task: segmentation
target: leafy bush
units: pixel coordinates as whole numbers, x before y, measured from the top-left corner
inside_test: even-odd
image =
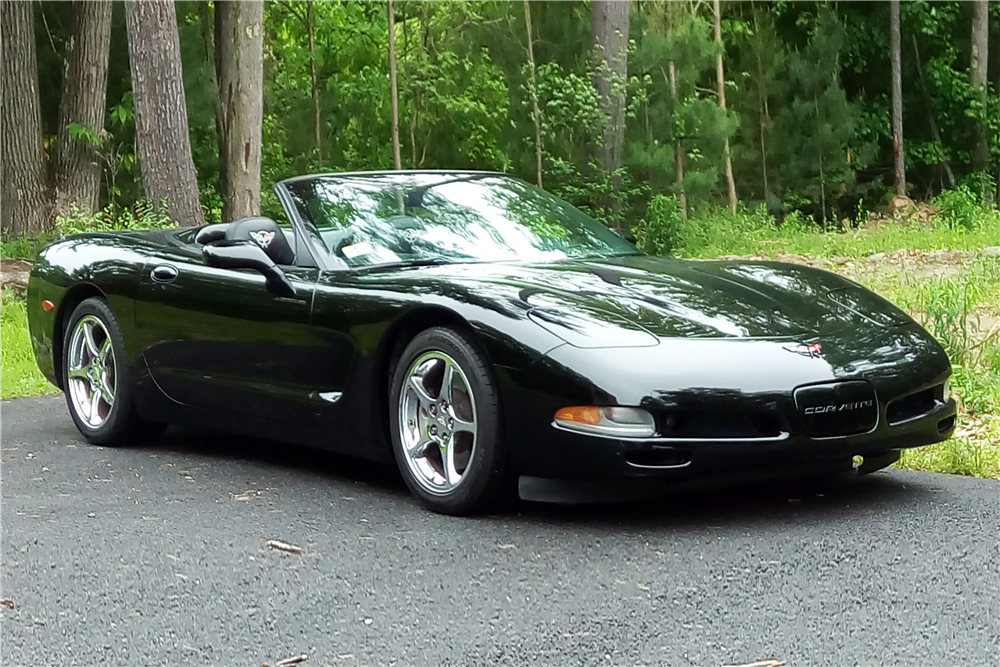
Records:
[[[790,215],[780,227],[763,205],[755,209],[741,209],[735,213],[724,207],[704,206],[695,210],[686,221],[682,218],[678,201],[674,196],[655,195],[649,205],[646,218],[632,229],[640,247],[646,252],[653,254],[669,254],[692,257],[709,257],[733,254],[753,254],[761,251],[761,244],[778,239],[784,233],[799,231],[807,225],[815,226],[803,217],[796,214]]]
[[[175,224],[166,214],[156,211],[151,203],[144,201],[138,203],[132,208],[107,207],[92,214],[80,210],[74,207],[69,216],[56,218],[56,232],[64,235],[87,232],[136,230],[171,227]]]
[[[981,225],[1000,222],[1000,213],[992,206],[983,202],[981,196],[977,194],[965,183],[953,189],[943,191],[932,200],[933,204],[939,208],[938,221],[950,229],[970,231],[977,229]]]

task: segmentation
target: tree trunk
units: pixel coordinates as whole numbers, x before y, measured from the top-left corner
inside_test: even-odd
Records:
[[[68,48],[68,58],[59,108],[59,125],[57,130],[54,217],[69,215],[73,206],[91,214],[98,208],[102,168],[99,145],[94,141],[104,135],[104,125],[112,11],[112,3],[108,0],[89,2],[77,0],[74,4],[74,32]],[[85,127],[92,136],[89,140],[71,137],[68,126],[72,123]]]
[[[672,120],[674,129],[673,150],[673,168],[675,181],[677,188],[680,213],[683,220],[687,220],[687,206],[683,183],[684,177],[684,158],[682,142],[677,133],[678,125],[676,121],[678,105],[677,90],[677,80],[675,63],[672,58],[668,63],[667,79],[670,91],[672,110]],[[667,35],[672,31],[671,2],[665,3],[666,13]]]
[[[764,201],[769,204],[771,197],[768,179],[766,141],[766,132],[767,126],[770,121],[767,94],[765,88],[761,51],[763,47],[756,6],[753,10],[755,36],[757,37],[754,49],[757,65],[757,85],[759,132]]]
[[[0,83],[2,87],[2,112],[0,116],[0,215],[0,229],[5,237],[14,238],[28,234],[35,235],[45,230],[50,220],[51,203],[46,183],[45,160],[41,122],[33,11],[33,4],[26,2],[1,2],[0,7],[0,52],[2,56]]]
[[[714,0],[714,36],[718,51],[716,63],[717,94],[719,105],[724,113],[726,109],[724,68],[723,59],[723,46],[721,34],[721,9],[719,0]],[[730,146],[728,136],[726,136],[724,142],[725,175],[727,187],[728,202],[731,210],[735,213],[737,209],[737,197],[732,167]]]
[[[133,95],[136,119],[136,141],[146,197],[158,208],[165,202],[167,215],[183,226],[204,224],[204,216],[199,200],[198,183],[191,152],[175,10],[172,2],[160,0],[129,0],[125,5]]]
[[[398,95],[396,71],[395,36],[395,25],[393,0],[388,0],[388,48],[390,91],[392,143],[393,153],[394,169],[401,170],[401,161],[399,131],[398,104]]]
[[[902,102],[901,79],[901,50],[899,0],[891,0],[890,4],[891,70],[892,123],[895,191],[897,195],[906,196],[906,187],[903,138]]]
[[[223,207],[222,218],[226,221],[260,214],[260,182],[263,104],[262,99],[263,77],[263,2],[243,0],[239,2],[215,2],[216,45],[216,62],[220,104],[219,124],[220,128],[219,145]]]
[[[927,88],[924,76],[919,52],[917,36],[912,35],[916,67],[920,84],[927,99],[927,105],[929,125],[932,134],[932,138],[942,155],[941,162],[950,188],[955,188],[956,184],[956,180],[952,169],[946,156],[943,142],[936,122],[930,94]]]
[[[323,163],[321,135],[321,117],[318,82],[317,63],[315,45],[315,28],[313,8],[313,2],[306,2],[306,27],[310,56],[310,66],[312,101],[314,140],[317,156],[317,160],[321,168]]]
[[[972,0],[972,22],[970,72],[970,82],[976,89],[985,109],[987,101],[988,51],[988,0]],[[987,129],[984,122],[977,120],[975,124],[974,142],[971,153],[972,170],[978,172],[987,170],[989,161],[989,150],[987,134]]]
[[[530,92],[532,100],[536,155],[536,168],[537,186],[542,189],[542,166],[543,148],[541,134],[541,124],[536,81],[536,67],[533,49],[533,34],[531,22],[530,7],[528,0],[524,0],[524,7],[527,36],[527,47],[529,62],[530,84]]]
[[[627,55],[630,1],[626,0],[592,0],[592,42],[597,68],[594,83],[599,95],[606,120],[601,151],[602,170],[613,173],[621,167],[625,126],[625,93],[627,82]],[[619,201],[616,195],[610,203],[612,210],[611,222],[614,229],[622,226],[618,214]],[[620,188],[619,179],[616,174],[611,181],[616,192]]]

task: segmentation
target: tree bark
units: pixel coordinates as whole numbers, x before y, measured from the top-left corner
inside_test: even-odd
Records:
[[[46,181],[45,160],[41,122],[33,11],[33,4],[26,2],[1,2],[0,7],[0,52],[2,56],[0,83],[2,87],[2,112],[0,116],[0,209],[0,229],[5,237],[14,238],[28,234],[35,235],[45,230],[50,220],[51,203]]]
[[[985,108],[987,101],[988,51],[988,0],[972,0],[972,23],[971,40],[970,83],[975,87]],[[989,164],[989,149],[986,126],[981,120],[977,120],[975,124],[974,142],[971,153],[972,171],[987,171]]]
[[[542,166],[543,148],[541,134],[541,124],[536,81],[536,67],[533,49],[533,34],[531,22],[530,7],[528,0],[524,0],[524,7],[527,36],[527,48],[529,61],[530,91],[532,102],[534,127],[535,131],[536,167],[537,186],[542,189]]]
[[[97,137],[103,138],[112,13],[112,3],[108,0],[89,2],[77,0],[74,4],[74,32],[68,48],[68,58],[59,108],[59,125],[57,130],[54,217],[69,215],[73,206],[91,214],[98,208],[102,168],[99,146],[92,141],[71,138],[68,126],[73,123],[86,127]]]
[[[133,95],[136,119],[136,141],[146,197],[158,208],[165,202],[167,215],[183,226],[204,224],[204,215],[200,205],[197,178],[191,152],[176,19],[173,2],[161,0],[128,0],[125,5]]]
[[[906,196],[906,187],[903,138],[902,102],[901,79],[901,50],[899,0],[891,0],[890,5],[891,68],[893,152],[894,158],[894,171],[895,191],[897,195]]]
[[[592,0],[592,42],[597,68],[594,81],[606,119],[601,152],[602,169],[606,172],[614,172],[621,168],[625,125],[625,92],[627,81],[627,52],[629,28],[630,0]],[[622,225],[618,215],[618,197],[611,202],[612,214],[611,219],[612,227],[618,228]],[[613,188],[618,191],[620,184],[616,174],[612,179]]]
[[[721,9],[719,0],[714,0],[714,36],[718,51],[716,64],[717,93],[719,105],[724,113],[726,108],[723,54],[724,49],[721,34]],[[728,200],[730,208],[735,214],[737,208],[737,197],[732,167],[730,146],[728,135],[724,141],[724,163]]]
[[[223,220],[232,220],[259,214],[263,102],[263,5],[262,1],[241,0],[215,2],[217,80],[219,87],[220,168],[222,178]]]
[[[393,0],[387,0],[388,20],[388,49],[390,92],[392,144],[393,152],[394,169],[401,170],[401,161],[399,131],[398,104],[398,95],[396,71],[395,36],[395,25]]]

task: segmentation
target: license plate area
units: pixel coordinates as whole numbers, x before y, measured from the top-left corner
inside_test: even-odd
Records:
[[[813,437],[828,437],[850,435],[871,431],[876,425],[878,420],[878,405],[874,389],[869,382],[862,380],[853,380],[800,387],[794,391],[794,398],[799,416],[805,433]]]

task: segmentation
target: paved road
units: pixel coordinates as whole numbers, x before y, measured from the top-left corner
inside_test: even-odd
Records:
[[[777,658],[794,667],[810,665],[1000,665],[1000,482],[903,471],[887,472],[819,496],[787,489],[677,498],[641,506],[565,507],[526,504],[506,515],[467,520],[436,516],[416,507],[393,471],[324,454],[203,433],[172,431],[158,444],[119,450],[88,446],[79,440],[59,397],[5,401],[2,406],[2,597],[14,600],[14,609],[0,608],[3,665],[218,665],[254,667],[304,652],[310,656],[304,665],[717,665]],[[269,550],[268,538],[301,545],[301,555]]]

